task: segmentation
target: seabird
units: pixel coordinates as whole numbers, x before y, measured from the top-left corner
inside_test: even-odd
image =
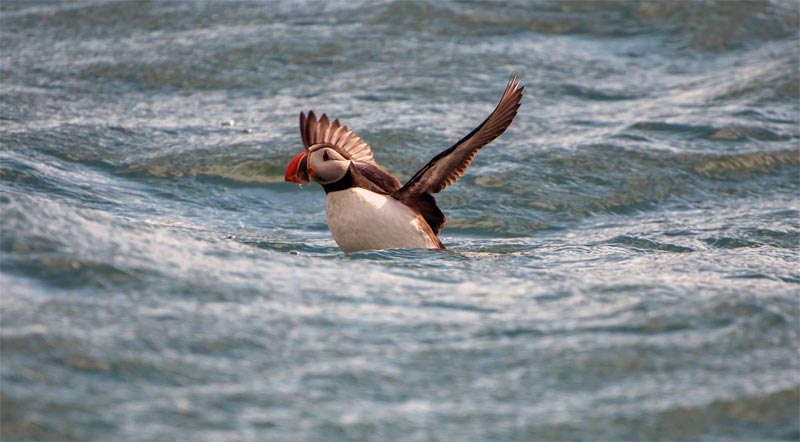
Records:
[[[432,195],[443,190],[461,178],[479,150],[500,136],[509,126],[517,113],[524,88],[515,74],[509,82],[496,108],[481,124],[459,141],[433,158],[404,184],[376,163],[371,147],[360,137],[337,120],[331,122],[325,113],[318,120],[312,110],[307,115],[300,113],[300,131],[305,150],[292,159],[285,172],[285,181],[302,184],[312,181],[321,184],[326,193],[326,215],[329,228],[335,240],[343,252],[399,248],[418,248],[445,249],[437,236],[447,220]]]

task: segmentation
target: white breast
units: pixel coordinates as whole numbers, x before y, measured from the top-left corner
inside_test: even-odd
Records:
[[[345,190],[332,192],[327,195],[326,214],[329,228],[336,242],[344,252],[396,248],[438,248],[429,227],[419,215],[403,204],[392,197],[378,194],[362,188],[352,188]]]

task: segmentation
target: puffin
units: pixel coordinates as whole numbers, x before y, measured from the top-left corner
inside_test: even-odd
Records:
[[[518,111],[524,88],[515,74],[510,79],[497,106],[486,119],[466,136],[434,157],[404,184],[375,161],[371,147],[365,141],[337,119],[331,122],[325,113],[318,119],[312,110],[307,115],[300,113],[300,131],[304,150],[290,161],[285,172],[285,181],[300,184],[315,182],[321,185],[326,194],[326,215],[328,227],[335,241],[343,252],[348,253],[370,250],[405,248],[445,249],[438,235],[447,219],[437,205],[433,195],[452,185],[463,176],[479,150],[496,139],[508,128]]]

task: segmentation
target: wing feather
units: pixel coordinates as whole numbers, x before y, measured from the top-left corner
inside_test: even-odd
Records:
[[[500,136],[510,125],[517,113],[523,93],[524,86],[520,86],[520,81],[515,74],[509,82],[500,101],[494,110],[480,125],[450,148],[437,155],[425,166],[421,169],[399,190],[394,195],[398,200],[413,199],[417,195],[425,193],[432,194],[437,193],[454,183],[462,177],[479,150]]]
[[[300,130],[303,143],[306,149],[318,144],[329,144],[337,147],[349,156],[354,161],[375,163],[372,151],[369,145],[360,137],[340,123],[338,119],[330,122],[328,117],[325,113],[318,119],[313,111],[309,111],[307,116],[301,112],[300,115]]]

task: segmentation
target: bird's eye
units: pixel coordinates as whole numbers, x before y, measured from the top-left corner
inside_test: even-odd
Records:
[[[332,160],[334,158],[327,152],[329,151],[324,151],[323,154],[323,160],[326,161]]]

